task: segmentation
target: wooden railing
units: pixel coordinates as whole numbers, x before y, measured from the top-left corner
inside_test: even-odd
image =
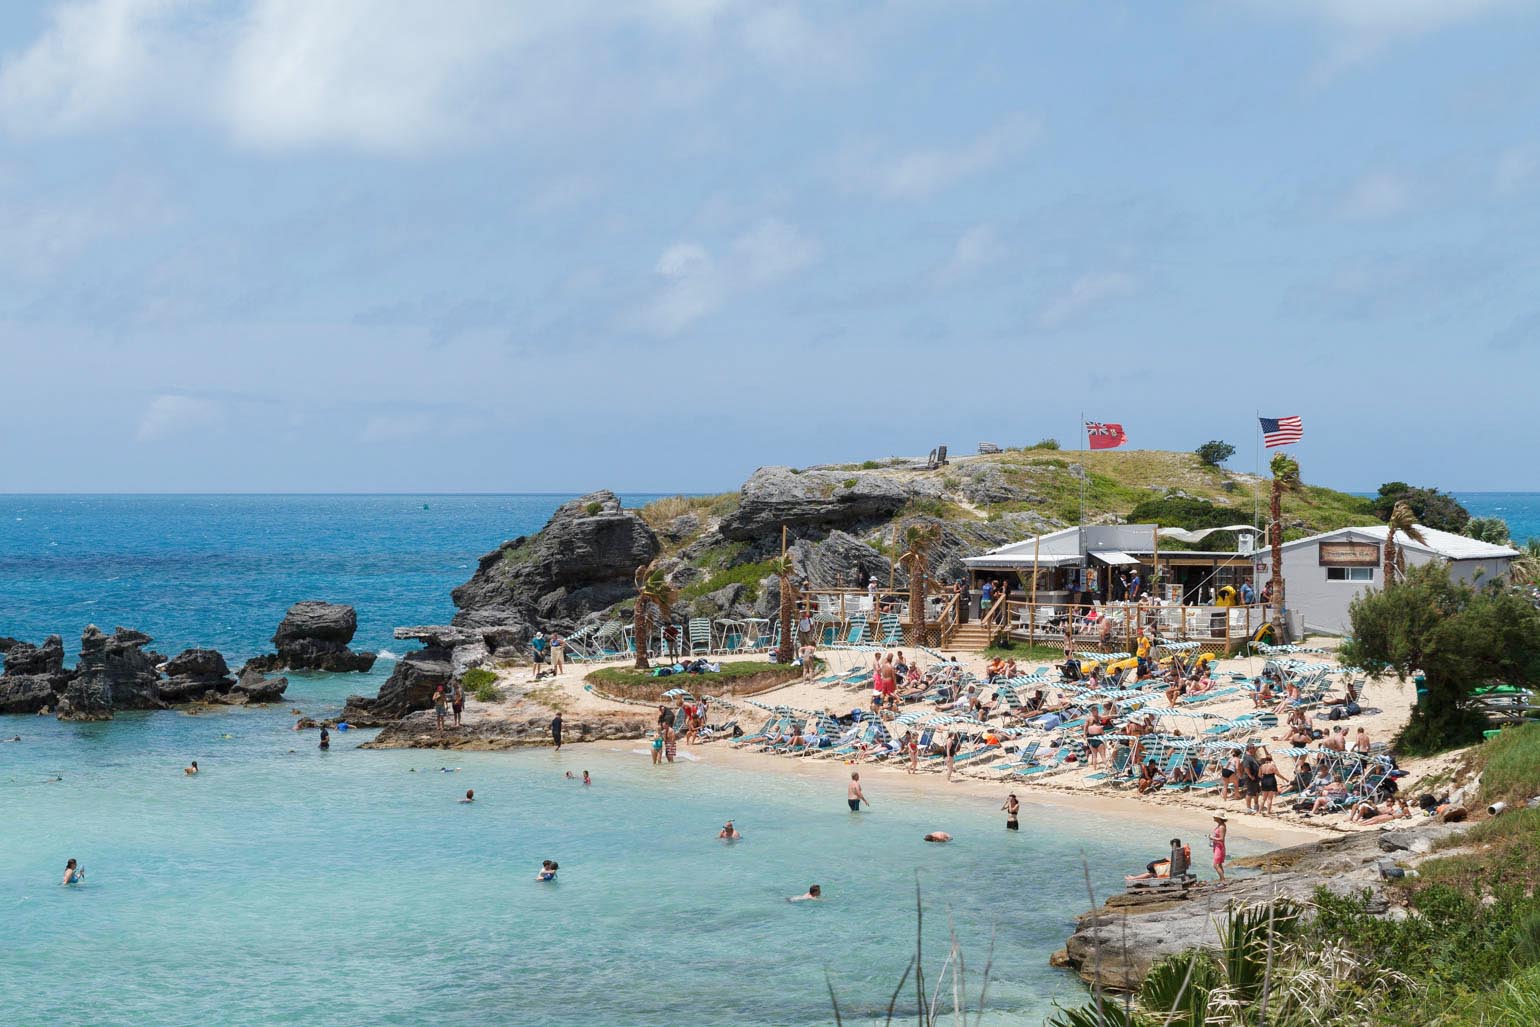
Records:
[[[1148,628],[1159,640],[1198,642],[1205,650],[1229,652],[1240,650],[1270,618],[1270,607],[1260,604],[1225,607],[1212,605],[1155,603],[1148,602],[1077,605],[1010,600],[992,605],[986,620],[1000,616],[1000,632],[1020,641],[1057,646],[1062,645],[1066,620],[1072,627],[1072,646],[1078,650],[1132,651],[1141,632]],[[1111,626],[1103,630],[1104,621]]]

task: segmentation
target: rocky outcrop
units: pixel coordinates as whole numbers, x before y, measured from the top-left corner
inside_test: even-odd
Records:
[[[352,606],[309,600],[297,603],[290,607],[272,639],[278,652],[249,660],[247,666],[259,671],[308,670],[335,672],[367,671],[374,665],[376,653],[356,652],[348,648],[357,630],[356,612]]]
[[[167,677],[160,685],[160,698],[167,703],[183,703],[201,699],[208,692],[224,693],[236,685],[224,658],[216,649],[187,649],[167,662],[162,668]]]
[[[783,524],[798,536],[821,536],[832,530],[869,525],[890,519],[915,498],[940,498],[942,490],[939,482],[927,477],[901,478],[894,475],[829,469],[798,471],[784,467],[764,467],[755,472],[741,489],[738,507],[721,521],[720,534],[730,541],[755,541],[778,533]]]
[[[448,685],[454,678],[452,651],[444,647],[430,646],[407,654],[398,661],[392,673],[375,697],[349,696],[341,718],[358,726],[379,726],[392,723],[415,711],[425,710],[431,706],[433,693],[439,685]]]
[[[1080,917],[1064,948],[1050,962],[1073,969],[1087,982],[1118,991],[1134,991],[1157,962],[1175,953],[1198,947],[1218,948],[1220,914],[1232,903],[1260,903],[1274,896],[1307,905],[1321,886],[1341,896],[1370,894],[1370,912],[1387,913],[1391,906],[1384,889],[1382,870],[1396,863],[1381,850],[1379,832],[1365,832],[1326,838],[1318,842],[1233,862],[1237,866],[1261,866],[1269,873],[1247,878],[1232,876],[1222,892],[1207,881],[1175,896],[1136,890],[1111,895],[1101,907]],[[1430,824],[1395,832],[1399,858],[1408,863],[1414,852],[1430,852],[1434,841],[1460,828]]]
[[[287,687],[288,681],[286,677],[268,678],[254,668],[243,668],[238,680],[230,690],[231,694],[242,697],[243,701],[254,703],[266,703],[280,701]]]
[[[508,629],[510,643],[522,647],[537,630],[570,632],[584,616],[633,597],[635,571],[658,555],[660,542],[637,513],[624,509],[612,491],[598,491],[561,505],[538,535],[516,538],[483,557],[471,579],[452,593],[458,611],[453,624],[463,627],[497,626]]]
[[[13,639],[4,639],[4,672],[0,676],[0,714],[35,714],[56,704],[64,693],[72,674],[63,667],[64,651],[61,636],[51,635],[39,646]]]
[[[389,725],[360,748],[420,748],[494,751],[551,744],[549,725],[554,711],[538,704],[522,702],[511,712],[493,718],[473,716],[460,728],[437,729],[433,712],[419,712]],[[644,738],[655,725],[655,710],[649,707],[634,713],[563,715],[563,742],[636,739]]]
[[[156,666],[160,658],[142,647],[152,639],[142,632],[119,628],[109,636],[93,625],[89,625],[82,633],[80,655],[75,675],[69,683],[59,705],[59,719],[86,720],[110,719],[114,709],[156,709],[165,707],[159,692],[160,676]]]

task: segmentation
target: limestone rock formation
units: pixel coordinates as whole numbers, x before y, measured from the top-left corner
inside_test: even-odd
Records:
[[[376,697],[348,696],[341,718],[359,726],[379,726],[391,723],[415,711],[427,709],[432,703],[432,695],[439,685],[448,685],[454,678],[452,651],[444,647],[430,646],[405,654],[396,666]]]
[[[893,517],[913,499],[921,497],[940,498],[942,486],[931,478],[903,479],[886,474],[821,469],[797,472],[785,467],[766,467],[756,471],[742,487],[737,509],[722,519],[720,530],[724,538],[735,541],[753,541],[777,534],[783,524],[797,535],[822,535],[833,529],[867,525]]]
[[[247,702],[264,703],[280,701],[288,685],[287,677],[268,678],[254,668],[247,667],[243,669],[231,692],[244,697]]]
[[[170,660],[162,667],[168,678],[160,684],[160,696],[163,701],[171,703],[189,702],[202,697],[207,692],[227,692],[235,683],[224,658],[216,649],[187,649]]]
[[[272,639],[278,653],[254,658],[246,665],[260,671],[309,670],[335,672],[368,671],[376,659],[375,653],[354,651],[348,648],[357,630],[356,612],[352,606],[307,599],[290,607]]]
[[[35,713],[55,705],[63,694],[72,674],[63,667],[64,653],[61,637],[52,634],[39,646],[13,639],[4,639],[4,671],[0,678],[0,714]]]
[[[164,707],[159,692],[158,657],[142,648],[151,639],[142,632],[119,628],[109,636],[93,625],[88,625],[82,634],[80,655],[74,677],[69,682],[59,703],[59,718],[69,720],[89,720],[110,719],[114,709],[155,709]]]
[[[635,569],[651,561],[659,552],[658,538],[636,512],[624,509],[613,492],[601,490],[561,505],[538,535],[516,538],[483,557],[471,579],[452,593],[458,611],[453,624],[463,627],[497,626],[509,629],[511,643],[522,647],[537,630],[571,631],[583,616],[632,598]]]

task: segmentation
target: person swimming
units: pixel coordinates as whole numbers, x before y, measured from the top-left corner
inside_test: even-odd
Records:
[[[75,858],[70,858],[67,862],[62,882],[66,886],[76,885],[84,882],[84,869]]]
[[[184,770],[184,774],[188,776],[196,776],[199,772],[198,762],[194,760]]]
[[[814,884],[809,887],[807,892],[801,895],[786,898],[788,902],[811,901],[821,900],[822,896],[821,892],[821,888],[818,884]]]
[[[742,835],[736,829],[732,820],[728,820],[723,826],[717,837],[723,840],[733,841],[741,839]]]
[[[585,786],[592,784],[589,771],[585,770],[582,773],[582,782]]]
[[[474,789],[468,789],[464,798],[458,801],[463,804],[474,802]]]
[[[555,881],[559,867],[557,862],[550,860],[543,860],[541,869],[537,874],[536,880],[542,882],[551,882]]]
[[[932,832],[925,835],[923,840],[927,842],[944,843],[952,841],[952,836],[945,832]]]

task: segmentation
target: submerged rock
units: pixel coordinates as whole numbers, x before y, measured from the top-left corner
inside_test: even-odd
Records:
[[[277,653],[253,658],[246,666],[260,671],[307,670],[334,672],[368,671],[373,665],[377,655],[370,652],[356,652],[348,648],[357,630],[356,610],[351,606],[311,600],[297,603],[290,607],[272,639]]]
[[[261,703],[275,702],[281,699],[288,685],[287,677],[268,678],[254,668],[247,667],[243,669],[239,679],[230,691],[234,694],[243,696],[246,701]]]

